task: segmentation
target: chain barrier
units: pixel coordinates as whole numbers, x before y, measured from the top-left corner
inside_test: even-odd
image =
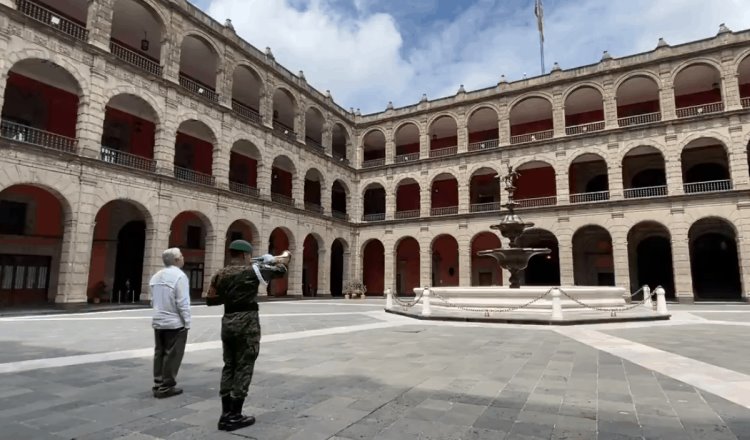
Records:
[[[590,305],[585,303],[570,295],[561,288],[558,288],[561,294],[576,303],[583,307],[598,311],[606,312],[610,312],[611,316],[615,317],[617,312],[622,312],[631,310],[644,305],[645,302],[650,299],[650,296],[645,298],[638,302],[629,306],[615,308],[613,307],[599,307]]]
[[[394,301],[405,310],[412,307],[418,303],[421,299],[424,294],[424,289],[421,289],[419,294],[417,295],[413,301],[404,301],[399,298],[397,293],[393,292],[391,294]]]
[[[553,287],[546,292],[522,305],[502,308],[492,307],[482,308],[461,306],[457,304],[452,303],[447,299],[435,292],[431,291],[431,295],[443,302],[447,307],[456,308],[464,311],[475,312],[484,312],[486,317],[491,313],[501,313],[515,311],[529,306],[544,298],[554,290]]]

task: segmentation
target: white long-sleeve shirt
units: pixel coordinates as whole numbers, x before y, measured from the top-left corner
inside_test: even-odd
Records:
[[[189,284],[186,274],[179,268],[175,266],[170,266],[159,271],[152,277],[149,283],[152,299],[152,306],[154,310],[152,325],[153,329],[177,329],[183,327],[189,330],[191,323]]]

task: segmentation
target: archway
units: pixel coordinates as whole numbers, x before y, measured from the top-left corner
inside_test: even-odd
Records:
[[[343,125],[339,123],[334,123],[332,131],[332,154],[333,158],[341,162],[348,163],[349,159],[350,140],[348,132]]]
[[[570,203],[583,203],[607,200],[609,199],[608,173],[607,163],[599,154],[585,153],[575,158],[571,164],[569,170],[569,177],[570,199]]]
[[[227,265],[230,259],[229,252],[229,246],[233,240],[244,240],[250,243],[253,247],[253,252],[254,256],[258,256],[263,253],[259,246],[260,246],[260,242],[257,228],[250,222],[246,220],[235,220],[228,228],[226,234],[224,246],[224,254],[225,252],[224,264]]]
[[[362,147],[363,151],[362,162],[362,168],[381,166],[385,164],[386,146],[386,141],[385,136],[381,130],[372,130],[363,137],[363,143]]]
[[[499,248],[503,247],[501,241],[497,234],[490,232],[481,232],[473,237],[471,251],[471,286],[497,286],[503,284],[502,271],[494,258],[479,256],[477,252]]]
[[[420,131],[417,125],[412,123],[407,123],[400,126],[395,133],[395,157],[394,162],[399,163],[419,159],[420,151]]]
[[[362,264],[362,281],[365,286],[367,295],[383,295],[384,291],[384,248],[383,243],[376,239],[372,239],[366,243],[363,249]]]
[[[323,209],[321,200],[322,196],[322,190],[324,182],[323,174],[315,168],[310,168],[306,174],[304,184],[304,205],[306,210],[318,213],[322,213]]]
[[[112,98],[107,105],[101,142],[101,157],[103,161],[151,172],[155,171],[154,151],[156,127],[159,122],[156,113],[150,105],[143,99],[134,95],[126,94],[121,94]]]
[[[432,286],[438,287],[455,286],[459,286],[459,259],[458,244],[456,240],[453,236],[445,234],[439,236],[433,240],[431,248]]]
[[[348,201],[348,189],[340,180],[335,180],[331,189],[331,211],[333,217],[343,220],[348,220],[349,217],[347,209]]]
[[[297,106],[296,101],[291,93],[285,89],[279,88],[273,93],[273,127],[276,132],[291,140],[296,140],[296,128],[295,124],[296,120]]]
[[[451,173],[441,173],[433,179],[431,187],[431,215],[436,216],[449,215],[458,213],[458,181]]]
[[[0,307],[24,306],[42,304],[54,301],[55,296],[58,292],[58,280],[60,275],[61,259],[67,203],[61,197],[46,189],[35,186],[21,184],[8,187],[0,192],[0,271]]]
[[[331,250],[330,281],[331,296],[335,297],[339,297],[343,296],[343,287],[346,267],[345,260],[346,245],[342,239],[337,239],[332,243]]]
[[[395,270],[395,285],[396,293],[400,296],[414,296],[414,288],[420,287],[420,276],[421,272],[420,263],[420,249],[418,241],[412,237],[403,237],[398,243],[396,247]]]
[[[663,286],[668,299],[675,299],[675,290],[672,253],[671,246],[671,236],[667,228],[658,222],[646,221],[635,225],[629,230],[627,239],[629,259],[631,291],[635,291],[647,284],[652,291],[658,286]],[[643,298],[640,294],[633,297],[637,299]]]
[[[257,147],[249,141],[245,140],[239,140],[234,143],[230,152],[229,177],[229,187],[231,191],[257,197],[259,195],[257,178],[258,170],[258,165],[260,158],[260,153]]]
[[[295,202],[293,195],[293,187],[296,176],[296,169],[292,160],[284,155],[275,158],[272,165],[271,180],[271,197],[274,202],[290,206],[294,206]]]
[[[674,95],[677,117],[687,117],[716,112],[723,110],[721,83],[721,74],[717,68],[711,65],[703,63],[696,63],[682,69],[674,78]]]
[[[740,300],[742,296],[741,280],[737,244],[737,239],[734,226],[724,219],[709,217],[695,222],[691,227],[688,233],[690,252],[691,271],[695,300]]]
[[[496,211],[500,210],[501,206],[500,184],[497,172],[491,168],[483,167],[474,172],[470,179],[469,198],[470,208],[470,212],[481,212]]]
[[[553,117],[552,104],[549,100],[539,97],[530,97],[522,100],[517,103],[511,108],[509,117],[510,121],[510,143],[514,144],[537,141],[552,138],[553,134]]]
[[[499,129],[497,112],[493,108],[487,107],[482,107],[473,111],[469,117],[467,126],[469,139],[468,151],[474,151],[499,147]]]
[[[216,143],[216,138],[212,130],[204,123],[197,120],[189,120],[180,124],[175,138],[174,171],[177,179],[205,185],[214,185],[214,179],[212,175],[214,147]]]
[[[607,230],[599,226],[591,225],[579,228],[573,236],[573,254],[574,284],[584,286],[614,286],[615,283],[611,236]]]
[[[622,175],[625,198],[639,198],[661,196],[667,196],[667,191],[665,165],[665,161],[661,152],[652,146],[643,145],[634,148],[627,152],[622,161]]]
[[[570,135],[583,134],[588,132],[604,130],[604,104],[601,92],[595,88],[588,86],[582,86],[570,93],[567,97],[564,104],[566,125],[566,134]]]
[[[288,250],[292,251],[292,238],[291,233],[284,228],[278,227],[271,232],[269,237],[268,248],[268,253],[272,255],[280,255],[283,251]],[[292,266],[296,263],[292,260],[288,267],[288,274],[284,277],[271,280],[268,280],[267,293],[268,296],[284,296],[288,295],[289,281],[289,277],[293,273]]]
[[[703,137],[692,141],[684,147],[681,156],[681,161],[685,193],[693,193],[723,191],[731,189],[731,179],[729,169],[729,160],[725,144],[713,138]]]
[[[556,176],[555,169],[548,163],[541,161],[530,161],[516,167],[520,175],[516,183],[516,188],[514,199],[518,202],[520,207],[532,207],[556,205],[557,201],[556,186]]]
[[[419,184],[414,178],[405,178],[397,183],[396,188],[396,208],[395,219],[415,218],[420,217],[421,201],[421,193]]]
[[[379,183],[372,183],[366,187],[363,196],[363,221],[367,222],[372,221],[380,221],[385,220],[386,208],[386,193],[384,188]]]
[[[90,258],[87,297],[92,301],[127,302],[135,302],[140,300],[140,294],[145,293],[142,286],[148,285],[147,274],[143,274],[146,223],[150,221],[144,208],[126,200],[113,200],[101,207],[96,216]]]
[[[429,157],[440,157],[455,154],[457,150],[458,138],[458,129],[456,121],[452,116],[444,115],[433,121],[429,128],[430,144],[429,153]]]
[[[200,299],[203,292],[205,274],[204,271],[205,267],[206,239],[211,226],[207,218],[202,214],[190,211],[185,211],[176,216],[171,225],[170,230],[169,247],[179,247],[185,259],[184,270],[189,280],[191,299]]]
[[[202,37],[197,35],[186,35],[181,44],[180,59],[179,81],[182,87],[191,92],[204,97],[212,101],[218,101],[219,97],[216,91],[216,86],[219,58],[212,44]],[[200,63],[195,61],[200,59]]]
[[[232,80],[232,107],[235,113],[252,121],[260,124],[262,120],[260,113],[260,103],[263,87],[262,80],[255,70],[247,66],[239,65],[234,69]]]
[[[162,72],[161,61],[164,27],[161,18],[150,6],[143,2],[135,0],[117,0],[113,8],[110,47],[111,53],[122,60],[134,66],[144,70],[154,75],[161,76]]]
[[[532,228],[524,232],[517,240],[518,246],[523,247],[546,248],[551,249],[551,253],[547,255],[536,255],[531,258],[527,267],[523,272],[522,285],[537,286],[560,286],[560,280],[559,246],[557,238],[550,232],[546,230],[536,228]]]
[[[305,114],[305,142],[307,146],[323,150],[323,132],[325,121],[323,114],[316,107],[309,107]]]
[[[302,284],[302,292],[303,296],[317,296],[318,287],[319,253],[320,250],[318,238],[312,234],[308,234],[304,241],[303,246]]]
[[[661,121],[659,90],[659,85],[650,77],[641,75],[637,75],[629,78],[621,83],[618,88],[616,94],[618,125],[623,127]]]

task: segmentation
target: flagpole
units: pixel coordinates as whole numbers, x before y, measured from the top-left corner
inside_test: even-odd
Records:
[[[540,48],[541,68],[541,74],[544,75],[545,73],[544,51],[544,45],[543,34],[540,33]]]

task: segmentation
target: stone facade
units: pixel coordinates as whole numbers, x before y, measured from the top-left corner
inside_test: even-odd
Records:
[[[430,251],[434,238],[447,233],[459,242],[459,275],[462,286],[471,284],[471,242],[496,220],[497,212],[472,213],[469,198],[471,176],[484,167],[502,174],[507,165],[521,166],[535,160],[553,167],[556,178],[556,205],[522,210],[521,215],[558,238],[562,284],[574,283],[573,235],[582,227],[598,224],[610,232],[616,284],[633,285],[628,237],[634,226],[646,221],[662,224],[670,234],[677,296],[688,301],[693,297],[688,234],[693,223],[707,217],[722,219],[732,225],[738,247],[744,296],[750,296],[750,179],[747,148],[750,137],[750,101],[744,107],[738,84],[740,63],[750,54],[750,32],[722,32],[713,39],[674,47],[662,46],[651,52],[566,71],[554,70],[551,74],[468,93],[461,90],[454,96],[364,116],[347,111],[335,104],[329,94],[320,93],[276,63],[272,56],[241,41],[230,27],[220,25],[188,3],[144,0],[164,25],[162,75],[152,75],[111,54],[109,40],[113,17],[111,0],[93,0],[89,5],[87,40],[76,39],[30,18],[8,1],[0,1],[0,80],[5,84],[10,70],[19,60],[38,59],[53,61],[76,80],[79,98],[76,153],[55,151],[1,139],[0,191],[18,183],[46,188],[60,200],[64,210],[64,231],[54,292],[56,302],[84,302],[96,212],[112,200],[126,199],[141,210],[147,225],[144,275],[160,267],[160,252],[168,246],[171,221],[183,211],[196,212],[207,226],[205,272],[210,274],[223,264],[225,231],[239,219],[251,226],[256,247],[266,249],[270,232],[279,226],[287,233],[293,255],[289,293],[301,294],[303,240],[312,233],[320,248],[318,294],[329,294],[330,250],[336,238],[345,243],[344,280],[362,279],[364,246],[371,240],[381,240],[385,249],[385,287],[395,287],[395,257],[397,242],[406,237],[416,237],[422,253],[420,283],[431,284]],[[138,171],[103,162],[100,155],[105,109],[112,98],[126,93],[144,99],[156,113],[155,172]],[[681,155],[688,143],[706,137],[724,145],[732,189],[709,193],[685,193]],[[214,186],[187,183],[174,178],[175,138],[181,123],[192,120],[203,122],[212,132]],[[722,111],[691,115],[677,114],[673,82],[683,68],[697,63],[714,67],[721,75]],[[193,34],[208,42],[218,56],[215,103],[180,87],[180,41]],[[649,199],[625,198],[622,168],[626,154],[645,144],[663,156],[668,195]],[[651,78],[658,86],[660,118],[650,123],[623,127],[617,116],[617,90],[624,81],[637,76]],[[571,204],[568,173],[572,163],[584,154],[594,154],[605,161],[610,190],[606,201]],[[532,96],[550,101],[554,126],[552,138],[520,143],[512,140],[510,116],[515,105]],[[597,90],[603,99],[604,126],[592,132],[566,128],[565,100],[583,85]],[[248,141],[258,148],[258,198],[246,197],[229,189],[230,152],[237,141]],[[260,123],[248,121],[232,110],[232,76],[238,66],[249,67],[260,80]],[[431,217],[429,195],[434,178],[447,172],[458,180],[458,214]],[[497,148],[478,149],[469,144],[471,114],[482,108],[492,108],[497,115]],[[293,163],[293,207],[271,202],[271,164],[283,155]],[[429,157],[429,126],[444,115],[456,121],[456,152],[442,157]],[[421,190],[420,219],[395,219],[397,187],[406,178],[415,179]],[[419,128],[419,159],[395,164],[396,131],[409,121]],[[274,93],[281,89],[292,99],[294,140],[279,133],[273,126]],[[386,197],[385,221],[362,222],[364,190],[375,183],[385,188]],[[385,165],[363,169],[364,137],[375,129],[385,135]],[[307,174],[312,170],[322,177],[321,214],[305,210],[303,191]],[[312,110],[323,116],[322,151],[306,146],[306,116]],[[347,190],[348,221],[331,216],[331,187],[336,180]],[[354,166],[332,157],[332,129],[337,124],[347,132],[346,155]]]

